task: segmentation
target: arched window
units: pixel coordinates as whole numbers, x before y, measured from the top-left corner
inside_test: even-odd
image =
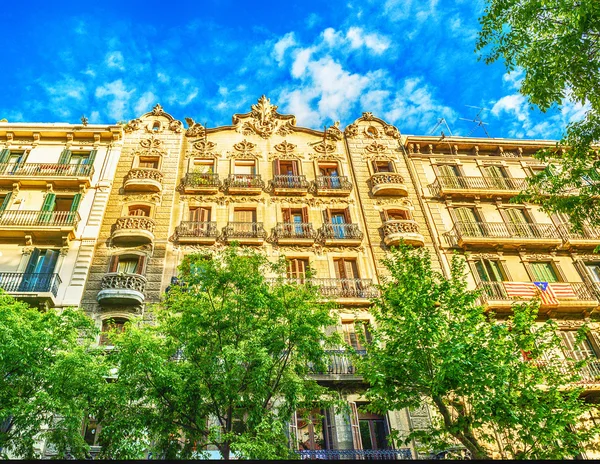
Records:
[[[102,321],[102,326],[100,338],[100,345],[104,345],[104,346],[113,344],[110,339],[110,332],[120,333],[124,330],[124,326],[128,319],[121,317],[106,319]]]
[[[131,216],[142,216],[149,217],[151,213],[151,207],[147,205],[130,205],[128,208],[128,215]]]
[[[160,132],[161,128],[161,124],[160,121],[155,121],[153,124],[152,128],[152,132]]]
[[[398,208],[399,209],[389,209],[384,211],[384,221],[401,220],[405,221],[407,220],[411,220],[412,216],[410,210]]]

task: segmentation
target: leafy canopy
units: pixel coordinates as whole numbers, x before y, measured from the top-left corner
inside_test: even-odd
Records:
[[[46,440],[47,445],[55,449],[58,457],[72,456],[81,459],[86,457],[89,449],[82,436],[82,421],[92,407],[104,384],[102,359],[96,356],[90,348],[97,332],[93,322],[82,311],[70,309],[59,311],[53,309],[42,312],[0,292],[0,428],[0,449],[2,453],[29,459],[35,458],[35,444],[41,440]]]
[[[286,281],[284,263],[271,264],[263,254],[233,246],[212,257],[188,255],[180,265],[178,282],[170,287],[163,302],[154,312],[154,325],[131,323],[120,336],[115,336],[115,349],[112,356],[118,371],[113,387],[112,411],[109,404],[101,420],[105,452],[114,458],[139,458],[147,447],[156,456],[171,458],[193,458],[208,447],[216,448],[225,459],[232,453],[245,458],[266,459],[290,457],[287,425],[295,409],[324,399],[326,391],[309,377],[310,366],[323,364],[324,348],[333,340],[325,334],[325,328],[333,324],[330,305],[323,302],[316,287]],[[267,273],[276,277],[267,280]]]
[[[418,406],[424,401],[432,405],[439,418],[427,433],[412,435],[433,447],[458,441],[478,459],[491,458],[491,450],[497,446],[495,431],[502,435],[506,458],[561,459],[576,456],[582,444],[588,443],[597,432],[597,428],[577,428],[580,418],[591,408],[580,397],[581,390],[572,386],[578,379],[576,368],[572,374],[564,374],[565,361],[559,359],[557,352],[560,342],[553,321],[536,325],[537,303],[514,305],[514,314],[504,321],[497,320],[477,304],[479,293],[467,289],[463,261],[456,255],[452,262],[450,279],[433,269],[427,250],[401,246],[384,262],[391,276],[381,287],[381,293],[372,310],[376,322],[364,361],[359,361],[361,371],[370,385],[367,393],[373,409],[380,412]],[[522,357],[527,352],[527,363]]]
[[[530,189],[517,199],[538,202],[546,212],[559,212],[567,214],[578,230],[586,221],[594,225],[600,225],[600,204],[597,200],[600,190],[600,162],[595,146],[600,140],[600,2],[592,0],[488,0],[484,15],[480,19],[481,27],[476,48],[487,63],[503,60],[509,72],[522,71],[524,75],[519,91],[544,112],[553,106],[564,107],[578,102],[586,111],[582,118],[569,124],[557,150],[544,150],[538,155],[545,161],[549,161],[557,167],[552,172],[542,173],[532,179]]]

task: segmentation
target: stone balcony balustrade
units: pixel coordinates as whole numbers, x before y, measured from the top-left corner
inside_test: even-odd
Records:
[[[385,172],[383,173],[376,173],[371,176],[371,191],[374,196],[396,195],[401,196],[408,196],[408,189],[404,182],[404,178],[399,174],[390,172]]]
[[[101,289],[97,296],[97,301],[102,304],[113,305],[138,305],[144,302],[144,292],[147,280],[144,276],[136,274],[120,273],[108,273],[102,278],[101,285]]]
[[[155,221],[149,217],[143,216],[126,216],[118,219],[114,225],[111,237],[113,244],[142,244],[151,243],[154,239]]]
[[[396,246],[403,242],[415,246],[424,246],[424,238],[422,234],[420,234],[419,227],[416,221],[412,220],[389,220],[384,222],[383,226],[384,234],[384,243],[388,246]]]
[[[156,192],[162,191],[163,174],[159,169],[151,168],[132,168],[125,178],[124,187],[124,191],[133,191]]]

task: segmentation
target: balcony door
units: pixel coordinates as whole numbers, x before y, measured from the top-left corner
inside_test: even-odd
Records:
[[[42,250],[34,248],[29,259],[18,291],[31,292],[45,292],[50,291],[51,282],[58,259],[59,254],[59,250],[48,249]]]
[[[475,262],[475,267],[477,271],[479,277],[482,282],[501,282],[505,280],[505,276],[500,263],[498,260],[483,259]]]
[[[530,219],[529,218],[523,209],[517,208],[506,208],[504,211],[506,216],[508,220],[509,228],[509,232],[513,235],[521,237],[533,237],[534,235],[532,228]]]
[[[235,209],[234,212],[235,232],[241,233],[248,236],[257,236],[256,210],[244,209]]]
[[[299,175],[298,166],[297,161],[293,160],[274,160],[274,175],[290,176],[294,176]]]
[[[391,161],[379,160],[374,160],[372,163],[374,173],[391,173],[395,172],[393,163]]]
[[[327,188],[335,189],[340,187],[339,174],[339,169],[337,163],[319,163],[319,170],[321,176],[325,177],[324,182],[324,187]]]
[[[360,433],[362,444],[362,448],[365,450],[383,450],[390,449],[390,445],[387,438],[389,434],[389,430],[386,418],[381,415],[369,412],[358,411],[358,416]]]
[[[254,160],[236,160],[234,165],[234,169],[235,181],[243,183],[247,182],[249,187],[253,180],[256,173],[256,165]]]
[[[144,270],[145,256],[143,255],[138,255],[120,256],[116,255],[111,258],[111,260],[109,268],[109,272],[113,273],[126,274],[131,274],[142,275]]]
[[[474,207],[460,207],[453,209],[458,223],[458,229],[461,235],[479,237],[484,236],[484,235],[480,219]]]
[[[286,233],[293,234],[293,236],[300,237],[304,235],[305,225],[308,224],[308,211],[306,207],[301,209],[285,208],[282,210],[285,230]]]
[[[359,275],[356,260],[352,259],[346,259],[342,258],[334,260],[335,273],[338,280],[337,287],[339,288],[341,297],[353,297],[360,296],[363,292],[361,283],[359,279]]]
[[[296,280],[300,282],[300,283],[304,283],[306,276],[306,272],[309,267],[308,259],[291,258],[287,260],[287,278]]]
[[[550,262],[530,262],[530,268],[535,282],[545,282],[552,283],[559,282],[560,280],[555,269],[553,264]]]
[[[350,224],[350,220],[349,213],[348,209],[344,210],[331,210],[327,209],[325,212],[326,222],[332,224],[333,237],[337,239],[342,239],[346,238],[347,234],[346,224]]]
[[[460,180],[461,174],[458,167],[459,166],[447,164],[437,165],[437,168],[441,177],[440,182],[441,185],[448,188],[452,188],[456,189],[465,187]]]
[[[351,346],[355,351],[366,351],[365,343],[371,343],[371,335],[368,321],[352,321],[342,321],[342,329],[344,341],[347,345]]]

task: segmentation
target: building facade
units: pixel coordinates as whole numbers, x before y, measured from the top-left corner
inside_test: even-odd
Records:
[[[600,243],[600,231],[590,228],[575,234],[562,217],[545,215],[537,206],[509,202],[525,185],[526,178],[544,167],[531,156],[539,148],[552,146],[554,142],[450,137],[405,136],[395,127],[367,112],[343,130],[337,123],[322,131],[297,126],[294,115],[282,115],[264,95],[244,114],[234,114],[231,125],[210,129],[188,118],[186,127],[159,106],[124,125],[0,124],[0,242],[0,288],[38,305],[82,306],[104,332],[123,323],[160,300],[186,253],[214,253],[234,241],[259,249],[274,260],[286,256],[289,278],[303,279],[309,267],[324,296],[333,298],[340,307],[337,330],[346,342],[361,351],[357,326],[368,336],[370,300],[386,271],[381,262],[391,247],[403,242],[429,249],[434,267],[448,274],[450,257],[457,251],[466,257],[471,288],[481,288],[484,307],[506,316],[514,299],[541,296],[540,321],[551,317],[559,322],[566,357],[599,356],[600,352],[596,311],[600,302],[600,255],[593,252]],[[314,411],[322,426],[317,427],[301,413],[289,426],[301,453],[308,457],[418,457],[418,443],[396,451],[387,437],[392,428],[404,434],[429,426],[431,412],[424,406],[415,410],[393,411],[384,416],[360,412],[365,386],[342,347],[330,352],[329,370],[315,373],[316,380],[335,389],[349,405],[347,411]],[[591,400],[600,389],[600,363],[590,362],[584,383]],[[575,346],[575,331],[586,321],[591,330],[584,345]],[[97,434],[92,423],[86,425],[90,444],[97,445]],[[498,436],[500,455],[503,437]]]

